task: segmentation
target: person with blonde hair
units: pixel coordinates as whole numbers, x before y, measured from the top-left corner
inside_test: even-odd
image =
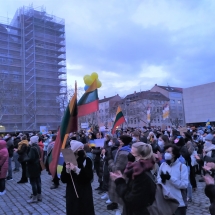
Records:
[[[120,171],[110,173],[111,179],[115,181],[117,194],[123,199],[124,204],[123,211],[123,215],[148,215],[150,214],[147,208],[149,206],[153,203],[155,199],[156,185],[153,180],[153,176],[151,174],[150,170],[152,170],[155,163],[155,159],[153,153],[151,145],[141,142],[137,142],[132,145],[131,152],[128,156],[128,162],[126,168],[124,172],[124,177]],[[128,180],[128,184],[126,182],[125,176]]]

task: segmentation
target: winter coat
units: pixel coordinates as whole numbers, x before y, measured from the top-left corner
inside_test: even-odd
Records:
[[[160,176],[162,171],[165,175],[167,172],[171,175],[170,180],[166,180],[165,185],[164,183],[165,188],[171,192],[171,193],[179,203],[179,207],[183,207],[186,206],[186,203],[182,194],[181,190],[183,189],[187,189],[188,185],[188,171],[186,165],[181,163],[178,158],[175,162],[170,165],[169,166],[166,162],[162,163],[159,169],[157,177],[157,181],[158,183],[162,183],[162,180]]]
[[[116,191],[119,196],[123,199],[124,203],[124,207],[123,215],[150,215],[150,214],[147,209],[147,206],[149,206],[149,196],[151,189],[152,186],[155,186],[155,184],[149,176],[144,172],[143,172],[134,179],[135,180],[129,179],[127,185],[125,179],[122,178],[116,179],[115,183],[116,185]],[[151,172],[147,173],[150,174],[150,173]]]
[[[211,184],[210,185],[206,185],[205,189],[205,193],[206,195],[210,200],[211,205],[210,206],[209,208],[211,215],[215,215],[215,185]]]
[[[66,187],[66,214],[69,215],[95,215],[93,201],[93,194],[91,184],[93,177],[92,162],[90,158],[86,157],[87,158],[78,158],[77,160],[78,166],[81,170],[78,176],[75,172],[71,171],[71,173],[79,198],[77,198],[72,182],[70,174],[66,172],[66,165],[64,162],[63,167],[61,174],[61,180],[62,182],[67,184]]]
[[[108,162],[107,156],[104,156],[104,158],[101,154],[100,158],[100,162],[99,175],[99,183],[102,183],[102,188],[104,191],[108,191],[109,175]]]
[[[113,159],[109,160],[108,165],[109,163],[109,168],[110,172],[114,172],[118,170],[122,172],[123,173],[126,167],[128,161],[128,157],[127,157],[130,152],[130,148],[131,147],[127,146],[119,149],[118,150],[115,156],[113,161]],[[122,199],[120,198],[116,192],[116,185],[114,181],[110,180],[109,183],[109,187],[108,191],[109,197],[112,202],[118,203],[122,205],[123,203]]]
[[[9,155],[10,158],[14,156],[13,155],[14,149],[13,151],[14,147],[12,137],[10,137],[6,139],[7,145],[7,147]]]
[[[44,152],[43,150],[44,146],[43,142],[41,140],[38,144],[38,145],[40,149],[40,155],[41,157],[39,158],[43,158]]]
[[[18,148],[18,144],[21,140],[19,136],[15,138],[14,141],[14,148],[18,149],[16,148]]]
[[[28,140],[22,140],[22,141],[18,143],[18,148],[17,152],[18,154],[22,154],[22,152],[21,148],[24,148],[23,144],[24,145],[26,146],[24,147],[28,147],[29,143],[28,144]]]
[[[39,177],[41,173],[40,158],[41,155],[38,153],[40,153],[40,149],[38,145],[38,144],[33,143],[30,147],[29,145],[29,150],[27,154],[28,158],[27,163],[27,176],[30,178]]]
[[[28,150],[28,148],[29,144],[27,140],[22,140],[22,141],[18,143],[18,148],[17,152],[19,155],[18,161],[21,163],[25,161],[24,160],[27,154]]]
[[[6,178],[7,173],[8,169],[8,160],[9,156],[7,148],[7,144],[4,140],[0,140],[0,179],[2,179]]]
[[[100,162],[100,157],[101,151],[100,147],[96,147],[96,148],[92,150],[92,152],[95,156],[94,164],[95,162],[95,164]]]

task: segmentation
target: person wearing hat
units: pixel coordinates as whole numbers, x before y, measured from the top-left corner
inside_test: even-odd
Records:
[[[128,135],[121,135],[118,140],[119,140],[120,145],[116,153],[114,158],[113,158],[108,161],[109,169],[112,172],[120,171],[123,175],[123,173],[126,167],[128,160],[128,154],[129,154],[131,150],[130,145],[132,141],[132,137]],[[109,195],[109,198],[112,203],[106,207],[110,210],[118,209],[118,205],[118,204],[123,205],[123,202],[116,192],[116,186],[114,181],[110,181],[109,184],[107,199]],[[116,215],[122,213],[118,210],[116,211]]]
[[[30,139],[29,146],[30,144],[29,149],[27,155],[27,176],[29,177],[31,186],[32,186],[32,194],[27,202],[30,203],[35,203],[39,201],[42,201],[41,194],[41,176],[40,178],[41,173],[41,169],[40,162],[41,156],[40,149],[38,145],[39,137],[37,136],[32,136]]]
[[[75,155],[77,162],[77,166],[71,163],[64,163],[63,168],[61,174],[61,181],[66,184],[66,215],[95,215],[93,200],[93,195],[92,191],[91,182],[93,178],[93,164],[90,158],[86,156],[84,149],[84,144],[80,142],[75,140],[71,140],[70,144],[71,148]]]

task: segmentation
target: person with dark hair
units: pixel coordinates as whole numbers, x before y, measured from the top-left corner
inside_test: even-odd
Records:
[[[20,164],[20,162],[18,160],[19,156],[17,152],[18,146],[18,144],[21,140],[21,136],[22,136],[21,134],[17,136],[15,133],[13,137],[14,139],[13,138],[14,145],[14,149],[13,158],[15,166],[15,169],[14,167],[13,172],[19,172]]]
[[[179,203],[179,206],[175,213],[175,215],[186,215],[187,201],[186,191],[188,186],[188,171],[186,165],[182,164],[179,160],[180,154],[178,147],[175,145],[166,145],[164,148],[165,152],[164,156],[166,161],[162,163],[159,169],[157,179],[158,183],[162,183],[169,192],[176,198]]]
[[[160,135],[158,139],[158,144],[161,151],[162,153],[166,144],[167,145],[170,144],[168,136],[164,135]]]

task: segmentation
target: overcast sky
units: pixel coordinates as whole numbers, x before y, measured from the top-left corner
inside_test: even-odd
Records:
[[[118,94],[124,96],[135,91],[146,90],[151,89],[156,83],[160,85],[167,85],[178,87],[188,87],[215,81],[215,1],[213,0],[95,0],[9,0],[5,1],[1,0],[0,14],[4,17],[12,18],[18,8],[24,5],[28,6],[33,2],[33,7],[43,6],[46,8],[46,12],[65,19],[66,27],[67,61],[68,85],[72,85],[76,79],[79,86],[84,86],[83,76],[93,72],[97,72],[103,85],[99,90],[100,97]],[[4,19],[0,16],[0,21]]]

